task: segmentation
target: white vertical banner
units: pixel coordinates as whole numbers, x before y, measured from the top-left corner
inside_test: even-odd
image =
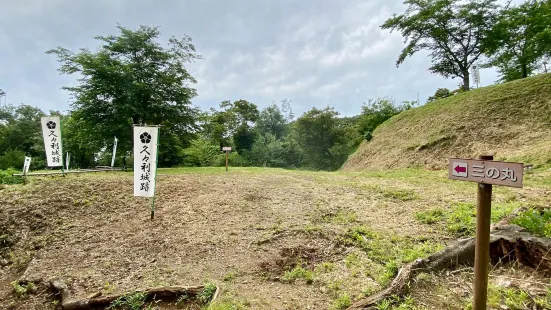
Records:
[[[116,155],[117,146],[118,140],[115,135],[114,140],[113,151],[111,164],[111,168],[115,167],[114,166]]]
[[[65,160],[66,167],[67,172],[69,169],[70,158],[70,154],[68,151],[66,154],[66,162]]]
[[[31,157],[25,157],[24,162],[23,170],[23,174],[26,175],[28,173],[30,166],[31,161]]]
[[[135,126],[133,134],[134,138],[134,196],[154,197],[157,165],[158,133],[159,127]]]
[[[62,150],[60,118],[57,116],[52,116],[48,117],[42,117],[41,120],[44,143],[47,160],[47,166],[52,167],[56,167],[60,166],[63,167],[62,160]]]
[[[471,71],[473,82],[474,83],[478,86],[480,83],[480,74],[479,67],[477,64],[473,64],[471,67]]]

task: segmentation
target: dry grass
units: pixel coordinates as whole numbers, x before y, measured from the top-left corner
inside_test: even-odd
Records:
[[[155,221],[149,221],[150,200],[132,196],[132,178],[130,174],[76,175],[33,179],[29,185],[9,185],[0,191],[0,227],[11,244],[0,251],[1,259],[7,263],[0,274],[0,305],[12,305],[12,309],[54,309],[55,298],[41,290],[22,299],[13,292],[11,282],[23,278],[34,282],[62,278],[69,282],[76,298],[82,298],[99,291],[105,294],[129,292],[139,288],[164,285],[198,285],[210,280],[222,287],[222,299],[217,309],[230,309],[233,303],[243,309],[338,309],[364,295],[378,291],[389,281],[402,263],[431,253],[459,236],[446,230],[446,222],[429,225],[418,220],[417,214],[435,209],[449,210],[459,203],[473,202],[476,187],[472,184],[448,181],[443,171],[407,170],[361,173],[337,173],[235,168],[229,174],[220,169],[161,169],[158,183]],[[547,194],[551,187],[546,180],[547,171],[538,170],[526,176],[524,189],[495,188],[495,200],[501,203],[548,204],[551,199]]]
[[[551,74],[543,74],[538,76],[503,84],[481,88],[430,103],[418,108],[404,112],[392,118],[377,128],[371,141],[363,143],[355,154],[350,157],[342,169],[349,170],[399,168],[416,166],[420,167],[443,168],[448,157],[475,157],[483,153],[494,154],[497,159],[542,164],[551,160],[551,118],[549,112],[551,108]]]

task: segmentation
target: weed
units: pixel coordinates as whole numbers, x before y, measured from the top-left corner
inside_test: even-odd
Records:
[[[145,304],[145,300],[148,296],[143,292],[136,292],[132,294],[126,294],[113,301],[108,308],[108,310],[113,309],[136,310],[140,310]]]
[[[217,285],[213,282],[208,281],[210,282],[208,282],[204,284],[204,288],[199,293],[197,297],[198,301],[203,305],[206,305],[211,301],[215,294],[217,289]]]
[[[213,303],[203,308],[203,310],[244,310],[248,309],[248,307],[246,302],[231,300],[226,300],[222,301],[216,301]]]
[[[442,221],[444,218],[444,211],[440,209],[433,209],[435,210],[431,210],[423,212],[416,213],[416,219],[422,223],[429,224],[433,224]]]
[[[20,173],[21,172],[13,169],[9,169],[7,170],[0,170],[0,184],[22,184],[23,182],[23,178],[21,177],[12,176],[12,174],[16,173]]]
[[[35,292],[36,291],[36,287],[34,283],[33,282],[29,282],[25,284],[19,283],[19,281],[14,281],[10,283],[12,287],[15,294],[20,298],[25,298],[30,294]]]
[[[551,210],[549,209],[542,212],[532,209],[530,209],[522,213],[516,218],[512,220],[512,223],[520,226],[525,228],[530,232],[534,234],[546,237],[551,237]]]
[[[305,269],[299,265],[295,266],[291,271],[286,271],[284,275],[281,279],[286,282],[293,282],[300,279],[305,280],[306,283],[309,284],[313,283],[313,274],[310,270]]]
[[[330,262],[324,262],[320,265],[318,265],[316,269],[320,272],[326,272],[324,273],[330,272],[334,270],[334,264]]]
[[[103,290],[105,294],[110,294],[116,286],[117,285],[111,284],[107,281],[103,286]]]
[[[228,282],[233,282],[235,279],[237,275],[238,274],[234,271],[232,271],[228,273],[224,276],[223,281]]]
[[[186,304],[191,298],[188,293],[185,293],[177,297],[175,304],[178,306],[182,306]]]
[[[348,269],[355,267],[360,265],[360,259],[357,253],[351,253],[347,255],[345,259],[345,264]]]
[[[348,293],[344,292],[342,292],[337,298],[334,302],[332,308],[333,309],[337,310],[344,309],[348,308],[352,303],[351,299]]]
[[[418,194],[411,190],[397,190],[399,189],[392,190],[384,189],[380,189],[380,190],[384,197],[389,198],[390,198],[402,201],[407,201],[419,199],[419,198]]]

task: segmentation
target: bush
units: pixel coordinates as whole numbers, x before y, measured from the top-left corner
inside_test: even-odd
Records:
[[[540,212],[536,210],[531,209],[526,211],[522,213],[516,218],[512,220],[512,223],[520,226],[525,228],[530,232],[542,236],[547,237],[551,237],[551,210],[549,209]]]
[[[247,160],[242,156],[236,152],[230,152],[229,157],[229,166],[238,167],[243,167],[250,166],[250,162]],[[226,153],[218,155],[215,161],[215,165],[219,167],[225,167],[226,163]]]
[[[9,149],[11,150],[6,151],[3,156],[0,156],[0,169],[3,169],[14,168],[22,170],[24,164],[25,154],[23,151],[19,150],[15,150]]]
[[[10,169],[6,170],[0,170],[0,184],[21,184],[23,183],[23,179],[22,177],[18,177],[12,176],[12,174],[22,172],[13,169]]]

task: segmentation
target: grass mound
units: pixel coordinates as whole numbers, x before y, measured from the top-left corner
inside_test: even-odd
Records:
[[[418,108],[406,111],[390,119],[378,127],[373,134],[373,139],[362,143],[357,152],[350,156],[342,169],[349,170],[378,169],[412,167],[443,168],[450,157],[475,157],[483,153],[493,154],[497,160],[520,161],[536,164],[551,163],[551,74],[543,74],[537,76],[508,83],[481,88],[430,103]]]

